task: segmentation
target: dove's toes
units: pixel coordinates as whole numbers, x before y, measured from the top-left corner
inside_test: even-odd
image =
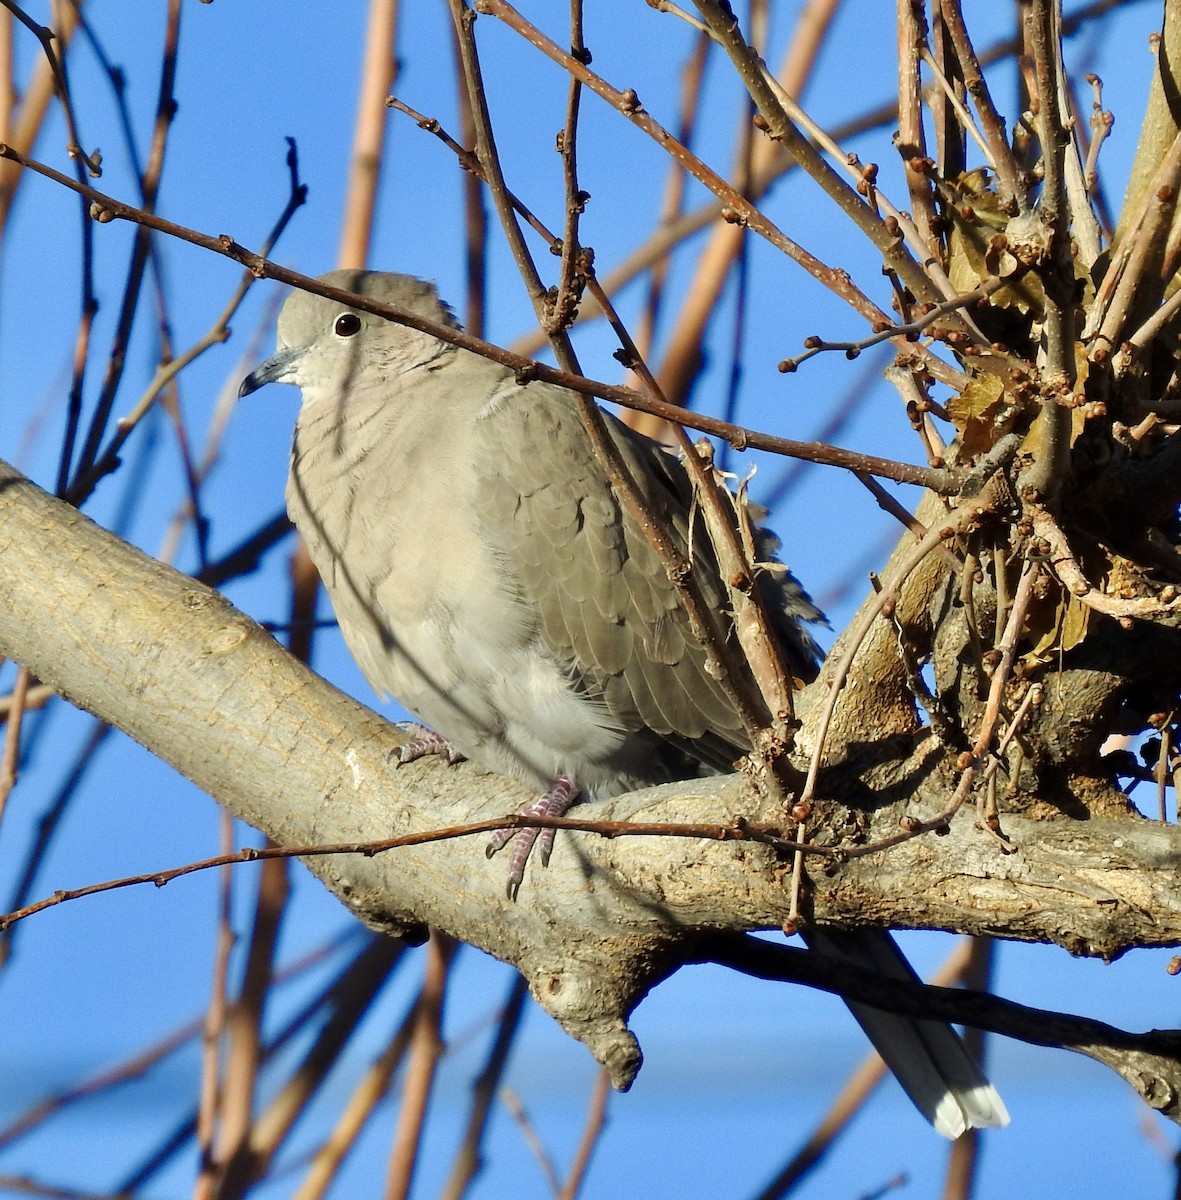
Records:
[[[510,827],[496,830],[490,838],[485,848],[486,857],[491,858],[514,838],[520,830]]]
[[[509,899],[515,902],[522,881],[526,865],[541,831],[535,828],[526,828],[518,831],[510,858],[506,892]]]
[[[412,739],[399,748],[396,754],[396,765],[403,765],[431,755],[442,755],[450,766],[461,761],[465,758],[450,742],[439,734],[417,723],[407,723],[400,727],[414,735]]]
[[[543,829],[526,827],[517,829],[504,829],[494,832],[486,848],[486,856],[491,857],[511,841],[515,842],[509,864],[507,892],[509,898],[515,900],[524,875],[525,868],[535,846],[538,847],[542,866],[548,865],[553,846],[556,830],[552,828]],[[578,799],[580,788],[572,776],[559,776],[544,794],[521,810],[521,817],[562,817]]]

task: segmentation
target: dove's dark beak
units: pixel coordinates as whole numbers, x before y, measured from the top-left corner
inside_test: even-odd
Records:
[[[302,352],[302,347],[284,347],[262,363],[242,381],[239,391],[239,398],[245,397],[269,383],[280,382],[294,383],[293,370]]]

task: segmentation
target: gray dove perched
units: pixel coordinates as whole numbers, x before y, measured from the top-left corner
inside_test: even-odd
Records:
[[[394,696],[427,727],[409,754],[440,751],[525,780],[542,793],[527,813],[560,816],[583,794],[601,798],[713,769],[727,771],[747,747],[742,724],[692,635],[677,592],[643,533],[623,509],[593,453],[572,393],[550,384],[519,382],[513,370],[433,337],[325,298],[295,291],[279,313],[277,352],[242,382],[243,396],[272,381],[296,384],[302,391],[287,488],[288,509],[326,586],[348,648],[377,692]],[[1009,1121],[1003,1103],[950,1027],[853,1006],[858,1019],[924,1115],[946,1136]],[[609,436],[651,508],[686,548],[692,493],[682,465],[661,448],[604,413]],[[456,324],[433,285],[406,275],[350,270],[323,275],[322,282],[406,309],[440,324]],[[786,570],[773,586],[771,618],[796,676],[814,676],[820,652],[800,623],[821,615]],[[809,933],[810,943],[897,977],[914,976],[887,933]],[[498,834],[488,853],[515,839],[508,893],[514,897],[535,841],[546,861],[554,831]],[[725,591],[697,537],[693,550],[701,587],[716,611],[725,612]]]

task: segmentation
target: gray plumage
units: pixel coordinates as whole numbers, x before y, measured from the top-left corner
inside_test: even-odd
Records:
[[[726,770],[747,746],[741,722],[706,662],[663,566],[599,467],[572,393],[546,383],[520,383],[512,370],[433,337],[311,294],[294,292],[279,315],[277,353],[243,382],[243,394],[272,381],[297,384],[304,395],[293,444],[287,503],[332,601],[344,638],[365,676],[380,693],[393,696],[466,758],[544,789],[565,780],[564,802],[579,789],[599,798],[691,774],[702,766]],[[708,604],[722,614],[728,602],[702,530],[690,535],[691,492],[681,463],[606,414],[607,432],[651,508],[691,556]],[[944,1133],[1007,1121],[1003,1105],[968,1057],[969,1070],[957,1059],[950,1089],[937,1079],[919,1105]],[[792,672],[805,680],[815,673],[819,651],[800,623],[821,616],[790,573],[764,585]],[[323,281],[406,309],[438,323],[454,323],[433,286],[407,275],[338,270]],[[877,1014],[878,1024],[929,1025]]]
[[[742,725],[687,627],[676,592],[644,535],[626,515],[595,460],[572,394],[541,382],[520,386],[511,369],[366,313],[348,313],[347,336],[337,331],[340,306],[299,291],[288,300],[279,319],[280,353],[255,381],[275,379],[300,385],[304,398],[295,434],[286,501],[331,597],[348,648],[377,691],[393,696],[475,762],[543,786],[564,773],[601,798],[685,773],[685,753],[725,769],[742,753]],[[655,512],[686,541],[690,491],[681,465],[660,448],[608,416],[609,434]],[[452,318],[431,286],[409,276],[337,271],[325,280],[449,324]],[[813,675],[818,651],[795,621],[784,618],[797,674]],[[778,594],[786,614],[811,620],[820,615],[793,579]],[[719,610],[726,602],[719,580],[707,570],[700,573],[708,601]],[[695,539],[695,555],[706,554],[704,534]]]

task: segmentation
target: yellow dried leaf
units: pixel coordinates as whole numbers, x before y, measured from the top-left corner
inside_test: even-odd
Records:
[[[1083,643],[1088,631],[1092,610],[1071,593],[1061,589],[1056,598],[1052,595],[1041,603],[1032,605],[1027,616],[1025,633],[1035,641],[1028,657],[1047,661]]]
[[[990,177],[987,171],[978,169],[964,174],[955,182],[956,203],[947,209],[952,225],[948,240],[948,276],[959,292],[971,291],[986,279],[997,276],[1004,278],[1018,270],[1018,259],[1006,250],[1003,238],[994,245],[994,238],[1008,227],[1011,218],[1003,209],[996,193],[989,185]],[[1034,273],[1026,273],[989,296],[989,306],[999,309],[1012,308],[1023,314],[1040,314],[1044,306],[1044,294],[1040,280]]]
[[[990,448],[995,442],[997,435],[995,420],[1005,408],[1003,381],[996,376],[982,374],[972,378],[959,394],[951,398],[947,406],[950,417],[960,433],[962,449],[966,456],[971,457]]]

